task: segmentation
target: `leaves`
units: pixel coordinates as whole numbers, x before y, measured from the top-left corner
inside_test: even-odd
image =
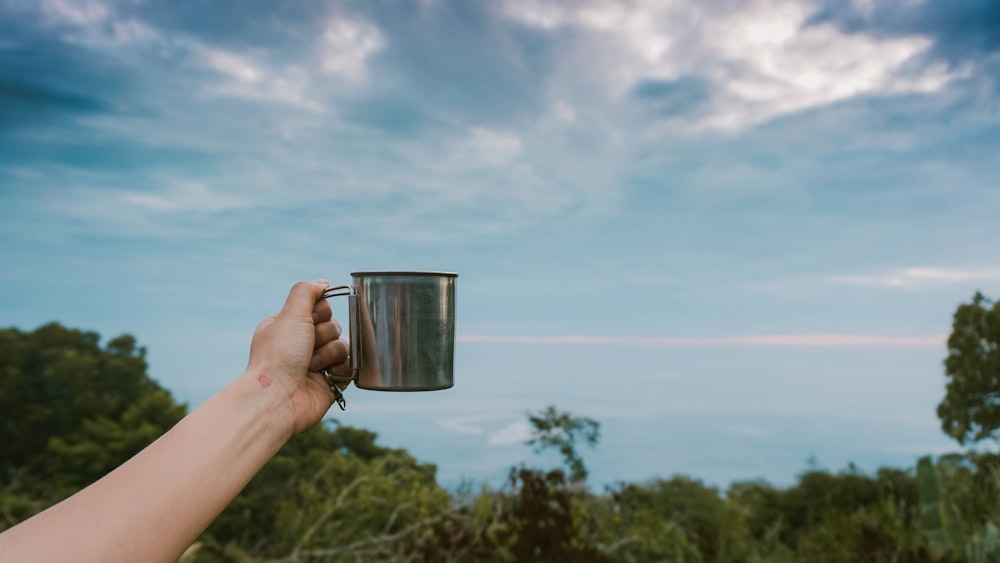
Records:
[[[924,527],[931,545],[937,554],[961,554],[964,543],[961,531],[959,527],[959,517],[956,507],[952,502],[946,488],[942,487],[937,468],[928,455],[918,461],[916,471],[922,498],[922,507],[921,511]]]
[[[947,383],[945,396],[937,408],[943,431],[961,444],[997,437],[997,433],[1000,428],[1000,303],[994,303],[977,291],[970,303],[960,305],[954,314],[951,334],[948,340],[948,355],[944,362]]]
[[[562,457],[569,471],[569,480],[575,483],[585,481],[588,473],[577,448],[578,442],[582,442],[592,447],[596,446],[600,436],[600,424],[593,419],[573,416],[570,412],[561,412],[551,405],[543,411],[529,415],[529,421],[533,429],[532,436],[526,443],[535,447],[536,454],[551,449],[557,451]]]
[[[415,460],[406,450],[379,446],[375,433],[333,422],[313,428],[288,442],[185,555],[185,562],[314,561],[401,561],[424,562],[546,561],[791,562],[799,561],[929,563],[964,559],[977,563],[1000,562],[997,523],[1000,519],[1000,454],[972,452],[922,460],[912,469],[883,468],[869,476],[850,466],[839,474],[811,467],[784,489],[760,481],[736,483],[724,492],[695,478],[680,476],[640,483],[622,483],[599,494],[588,489],[581,445],[595,446],[601,437],[599,422],[550,407],[528,416],[534,433],[528,442],[537,452],[554,451],[561,457],[567,471],[513,467],[504,487],[452,495],[437,484],[435,466]],[[115,338],[102,348],[98,335],[52,324],[27,334],[11,329],[0,331],[0,461],[0,529],[7,528],[110,470],[174,424],[187,410],[145,375],[145,352],[130,335]],[[986,430],[996,382],[990,370],[996,355],[994,307],[979,294],[959,311],[946,365],[953,387],[968,396],[946,398],[947,407],[978,405],[953,417],[973,430],[973,438]]]
[[[50,477],[58,469],[52,466],[48,448],[51,438],[65,439],[78,433],[87,420],[96,425],[98,420],[120,421],[125,411],[148,394],[158,391],[169,399],[169,394],[147,376],[144,354],[132,336],[125,335],[114,339],[102,350],[97,333],[68,329],[52,322],[30,333],[8,328],[0,331],[0,461],[0,483],[9,482],[25,471],[38,478]],[[159,419],[158,426],[161,433],[173,422]]]

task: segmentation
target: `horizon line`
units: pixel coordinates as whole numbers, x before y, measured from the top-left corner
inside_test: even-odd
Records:
[[[609,345],[662,347],[707,346],[790,347],[940,347],[946,345],[947,334],[925,336],[864,335],[835,333],[804,334],[741,335],[718,337],[638,337],[567,335],[547,336],[529,336],[469,334],[457,336],[458,342],[492,344],[533,345]]]

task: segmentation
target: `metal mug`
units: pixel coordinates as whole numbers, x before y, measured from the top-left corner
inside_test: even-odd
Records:
[[[383,391],[428,391],[446,389],[453,386],[454,345],[455,341],[455,273],[408,271],[352,272],[352,285],[331,287],[324,292],[323,297],[349,296],[350,361],[353,372],[352,379],[359,388]],[[328,379],[340,405],[344,408],[343,398],[339,389],[328,375]]]

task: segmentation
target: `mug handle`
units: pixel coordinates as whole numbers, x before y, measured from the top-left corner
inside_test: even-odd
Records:
[[[323,293],[321,299],[343,296],[348,296],[348,304],[350,357],[352,372],[351,382],[357,380],[360,370],[363,366],[363,359],[361,351],[361,342],[358,318],[357,295],[353,288],[348,285],[328,287]],[[342,410],[346,410],[346,400],[335,379],[324,369],[323,374],[335,397],[335,401]]]

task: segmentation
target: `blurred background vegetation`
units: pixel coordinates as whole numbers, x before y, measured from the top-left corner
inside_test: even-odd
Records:
[[[812,467],[800,474],[795,485],[783,489],[760,481],[734,482],[724,491],[688,476],[616,485],[597,492],[586,487],[585,447],[599,445],[600,422],[553,408],[527,415],[534,432],[528,445],[560,454],[564,468],[510,467],[508,481],[499,488],[467,484],[452,492],[437,485],[434,465],[419,462],[405,450],[381,447],[372,432],[329,421],[289,441],[185,555],[184,561],[349,561],[798,562],[1000,562],[1000,456],[988,449],[920,459],[912,468],[882,468],[868,475],[851,466],[837,473]],[[188,410],[146,374],[145,352],[131,335],[122,335],[101,346],[99,334],[48,324],[30,333],[11,328],[0,331],[0,530],[8,528],[92,482],[132,456],[182,418]],[[1000,306],[979,293],[956,309],[944,367],[947,390],[938,409],[943,431],[962,445],[997,439],[1000,428]]]

